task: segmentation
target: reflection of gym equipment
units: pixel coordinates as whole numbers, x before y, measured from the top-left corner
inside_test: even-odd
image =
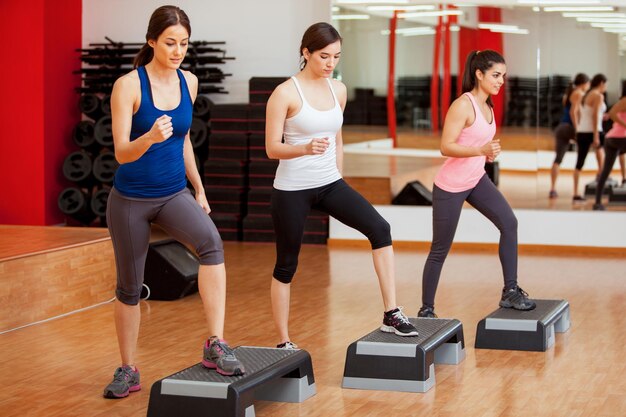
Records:
[[[310,354],[303,350],[295,350],[249,347],[236,347],[233,352],[244,365],[247,372],[242,376],[225,377],[215,371],[204,368],[202,364],[197,364],[156,382],[151,387],[147,417],[168,417],[178,415],[189,417],[211,416],[220,417],[254,417],[254,400],[289,402],[301,403],[315,394],[316,390]]]
[[[512,309],[499,308],[480,321],[477,326],[475,348],[532,351],[545,351],[555,343],[555,332],[566,332],[570,326],[570,320],[569,303],[564,300],[534,300],[538,306],[532,311],[520,311]]]
[[[409,205],[428,206],[432,206],[432,192],[425,187],[420,181],[415,180],[407,183],[401,191],[393,198],[391,203],[394,205]]]
[[[459,364],[465,357],[463,329],[461,323],[455,319],[440,319],[410,318],[411,323],[418,329],[419,337],[404,337],[382,332],[377,329],[348,346],[342,386],[348,388],[411,392],[426,392],[435,385],[435,364]]]
[[[604,186],[602,195],[608,195],[613,187],[618,187],[619,185],[617,181],[612,178],[608,178]],[[597,182],[598,181],[594,180],[585,185],[585,195],[595,195],[597,187]]]

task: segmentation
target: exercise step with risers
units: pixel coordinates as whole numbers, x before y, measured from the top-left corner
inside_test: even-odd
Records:
[[[156,382],[152,385],[147,417],[169,417],[174,416],[197,417],[255,417],[254,400],[289,402],[302,402],[314,395],[316,391],[310,353],[300,349],[291,350],[254,347],[238,347],[233,349],[236,356],[244,365],[246,372],[243,376],[222,376],[214,370],[209,370],[199,363]]]
[[[500,308],[487,316],[478,323],[475,344],[475,348],[532,351],[546,351],[555,343],[555,332],[566,332],[570,326],[570,316],[569,303],[564,300],[534,300],[537,305],[535,309],[528,311]]]
[[[460,321],[452,319],[409,318],[410,322],[418,329],[419,337],[405,337],[383,332],[377,329],[348,346],[342,386],[346,388],[412,392],[426,392],[435,385],[435,371],[434,364],[459,364],[465,357],[463,329]]]

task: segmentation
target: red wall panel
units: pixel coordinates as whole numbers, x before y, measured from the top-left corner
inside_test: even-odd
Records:
[[[73,89],[81,83],[77,76],[70,73],[80,65],[74,49],[81,47],[82,25],[82,2],[78,0],[30,0],[26,2],[0,1],[0,13],[3,17],[0,33],[6,44],[13,46],[3,52],[3,63],[0,67],[0,79],[4,80],[0,93],[0,112],[3,122],[0,129],[0,224],[42,225],[60,223],[63,218],[56,205],[57,192],[65,185],[60,173],[62,161],[71,146],[71,128],[80,117],[76,104],[77,96]]]

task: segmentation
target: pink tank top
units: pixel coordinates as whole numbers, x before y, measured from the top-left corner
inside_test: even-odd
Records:
[[[611,129],[609,130],[605,136],[605,137],[612,138],[626,138],[626,128],[618,123],[614,122]],[[617,115],[621,120],[626,121],[626,112],[619,112]]]
[[[448,192],[461,192],[474,188],[485,173],[484,164],[485,166],[486,156],[463,157],[462,158],[452,157],[448,157],[434,179],[434,183],[440,188]],[[479,147],[484,145],[493,139],[496,131],[495,119],[492,112],[492,122],[488,123],[476,103],[475,99],[471,93],[464,93],[470,100],[474,109],[475,117],[474,123],[470,127],[463,128],[456,142],[459,145],[470,147]]]

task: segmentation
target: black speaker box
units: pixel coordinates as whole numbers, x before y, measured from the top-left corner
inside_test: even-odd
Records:
[[[198,291],[198,272],[199,262],[195,255],[180,243],[171,239],[150,243],[145,265],[144,284],[147,288],[142,294],[142,298],[158,300],[175,300]]]
[[[409,205],[432,206],[432,192],[427,189],[420,181],[413,181],[405,185],[405,186],[397,196],[393,198],[392,203],[394,205]]]

